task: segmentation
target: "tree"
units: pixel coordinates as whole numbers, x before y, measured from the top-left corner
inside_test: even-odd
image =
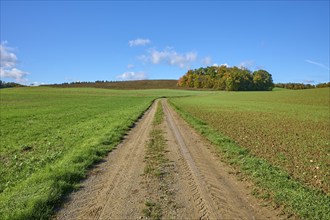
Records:
[[[254,90],[261,91],[270,91],[272,90],[274,86],[271,74],[264,70],[260,70],[253,72],[253,78]]]

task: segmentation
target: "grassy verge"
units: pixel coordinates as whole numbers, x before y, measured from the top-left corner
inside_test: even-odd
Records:
[[[153,126],[152,130],[150,133],[150,139],[148,143],[147,148],[145,159],[146,163],[144,173],[146,177],[152,179],[156,179],[155,183],[159,184],[162,180],[162,179],[165,174],[164,170],[166,165],[167,160],[165,157],[165,139],[162,130],[158,127],[162,124],[164,115],[161,103],[160,104],[160,100],[157,105],[157,109],[155,115],[152,126]],[[153,219],[161,219],[162,215],[162,209],[160,199],[156,197],[157,198],[147,200],[145,204],[146,207],[143,211],[145,217]],[[161,190],[161,187],[156,187],[160,190]]]
[[[240,146],[225,136],[211,128],[204,122],[182,110],[172,102],[170,102],[181,116],[193,127],[203,135],[215,145],[220,153],[228,163],[232,164],[255,183],[256,189],[262,192],[259,196],[265,199],[269,199],[273,202],[275,206],[279,206],[283,207],[286,213],[298,216],[304,219],[330,219],[330,197],[321,191],[307,187],[294,179],[283,170],[277,167],[272,165],[266,161],[252,155],[247,149]]]
[[[121,139],[134,123],[134,119],[126,124],[118,126],[104,137],[101,142],[94,145],[85,144],[76,149],[54,164],[46,166],[43,172],[39,172],[32,174],[30,178],[7,191],[5,190],[3,194],[1,194],[0,213],[1,219],[48,219],[53,212],[54,207],[61,203],[63,196],[77,187],[77,185],[82,178],[84,178],[90,166],[102,158],[116,146],[120,143]],[[138,116],[136,120],[140,117]]]

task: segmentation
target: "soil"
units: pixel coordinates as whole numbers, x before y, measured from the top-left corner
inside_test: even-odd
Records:
[[[52,219],[145,219],[152,218],[145,215],[146,206],[147,202],[156,201],[161,213],[160,217],[164,219],[277,219],[282,218],[277,211],[270,206],[264,206],[262,201],[255,198],[251,195],[251,190],[246,183],[238,180],[229,166],[221,162],[218,153],[214,152],[215,148],[189,126],[167,103],[166,99],[161,99],[164,112],[164,123],[160,126],[166,140],[165,155],[167,159],[164,178],[160,181],[154,181],[144,175],[146,149],[152,127],[152,123],[156,110],[156,101],[124,139],[122,143],[105,158],[103,162],[98,164],[90,172],[87,179],[81,183],[81,188],[71,194],[63,206],[56,213]]]

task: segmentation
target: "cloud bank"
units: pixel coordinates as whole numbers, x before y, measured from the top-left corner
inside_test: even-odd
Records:
[[[12,49],[6,46],[7,42],[1,42],[0,47],[0,77],[3,78],[9,78],[13,79],[17,82],[19,83],[23,83],[27,81],[25,77],[29,74],[17,68],[16,68],[18,60],[16,55],[12,52]]]
[[[181,68],[189,68],[192,62],[196,60],[197,58],[197,53],[195,52],[180,53],[176,52],[173,48],[168,47],[163,50],[159,50],[153,49],[149,50],[147,55],[144,55],[139,58],[147,62],[151,62],[153,64],[157,64],[164,63],[170,65],[178,66]]]
[[[0,77],[3,78],[11,78],[15,80],[20,83],[23,83],[27,81],[27,79],[25,77],[29,74],[26,72],[24,72],[16,68],[8,69],[2,68],[1,66],[0,71]]]
[[[132,40],[131,39],[128,43],[130,47],[139,46],[144,46],[151,43],[152,42],[148,39],[136,38],[138,39]]]
[[[1,58],[0,62],[1,68],[11,68],[15,67],[15,66],[17,62],[17,58],[15,54],[9,51],[13,50],[12,49],[6,46],[7,42],[2,42],[0,45],[0,54]]]
[[[118,79],[123,80],[140,80],[147,79],[147,75],[143,72],[125,72],[122,74],[117,76]]]

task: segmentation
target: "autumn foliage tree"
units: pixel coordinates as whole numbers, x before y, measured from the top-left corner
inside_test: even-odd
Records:
[[[271,91],[274,86],[272,79],[272,76],[267,71],[263,70],[259,70],[254,72],[253,73],[253,80],[254,90],[263,91]]]
[[[209,88],[218,90],[237,91],[268,91],[272,90],[274,86],[271,74],[264,70],[260,70],[253,72],[245,68],[232,67],[220,66],[211,66],[209,67],[196,69],[194,70],[189,70],[185,75],[180,78],[178,82],[178,86],[182,87],[199,88]]]

